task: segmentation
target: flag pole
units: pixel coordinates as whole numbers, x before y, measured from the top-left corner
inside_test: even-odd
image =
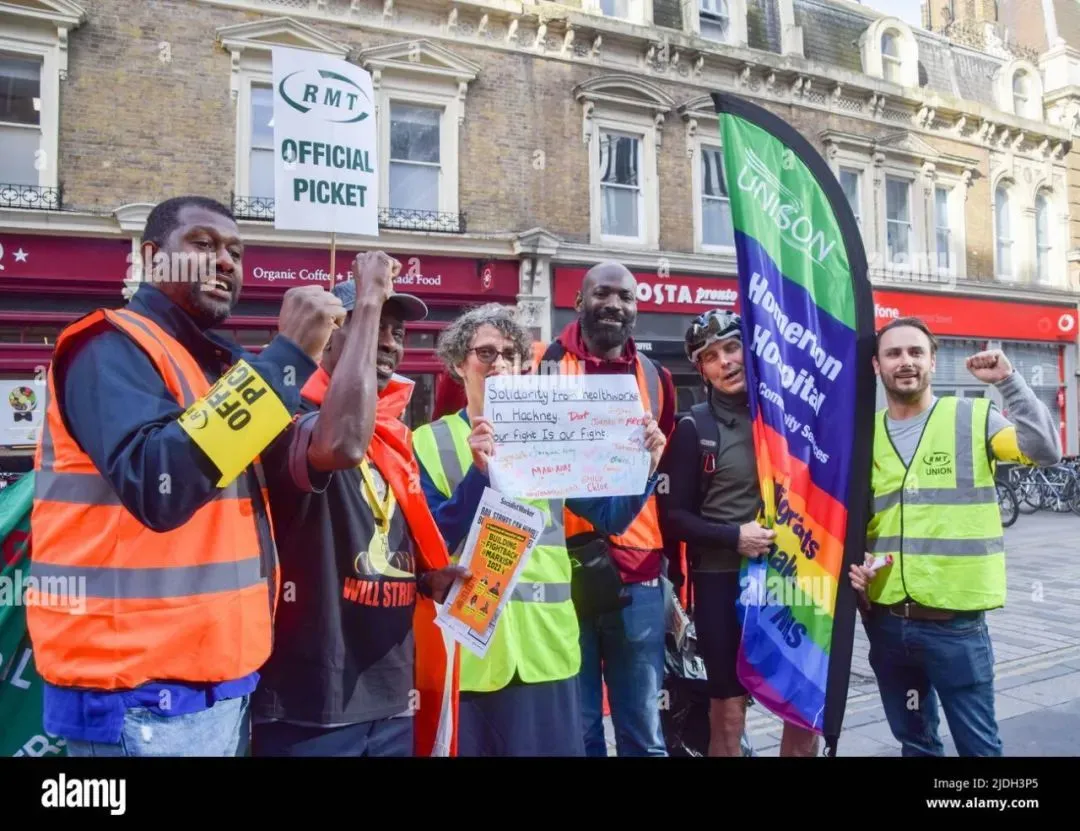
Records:
[[[329,287],[332,292],[335,284],[336,268],[336,232],[331,232],[330,264]]]

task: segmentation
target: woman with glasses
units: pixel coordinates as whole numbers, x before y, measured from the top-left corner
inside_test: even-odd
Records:
[[[644,494],[630,497],[529,501],[546,513],[546,526],[501,617],[484,659],[461,649],[458,756],[584,756],[584,732],[577,678],[581,661],[578,620],[571,597],[571,564],[563,532],[563,509],[576,513],[606,534],[623,534],[652,493],[665,440],[654,419],[646,427],[646,444],[651,456],[650,474]],[[437,353],[451,375],[464,386],[466,406],[416,430],[413,437],[425,497],[455,559],[461,551],[485,488],[490,486],[486,467],[495,450],[493,428],[483,417],[485,380],[492,375],[521,373],[530,362],[530,338],[508,307],[490,303],[467,312],[449,325],[438,340]]]

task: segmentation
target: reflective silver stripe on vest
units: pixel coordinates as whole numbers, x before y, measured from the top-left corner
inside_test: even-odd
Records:
[[[972,451],[973,423],[974,415],[974,402],[969,399],[958,399],[957,404],[957,409],[955,421],[955,455],[956,486],[957,490],[966,490],[974,487],[975,476],[974,467],[975,462]],[[996,492],[995,488],[989,488],[993,494],[996,502]]]
[[[260,557],[253,557],[241,561],[169,568],[125,568],[64,566],[31,561],[30,574],[35,579],[39,592],[47,596],[58,594],[77,597],[114,599],[154,599],[183,597],[219,592],[236,591],[263,583],[266,579],[260,576]]]
[[[887,553],[900,551],[903,556],[916,555],[964,556],[981,556],[1004,551],[1004,537],[967,539],[937,539],[893,536],[885,536],[871,541],[869,546],[871,553]]]
[[[654,420],[659,421],[661,408],[660,403],[660,384],[659,375],[655,365],[647,356],[640,356],[640,360],[645,374],[647,391],[649,396],[649,406],[652,412],[652,416]]]
[[[896,506],[902,501],[907,505],[966,505],[975,502],[996,501],[996,489],[992,487],[969,487],[964,490],[954,489],[926,488],[898,490],[886,495],[874,497],[873,504],[873,512],[879,513]]]
[[[511,596],[512,600],[524,602],[555,603],[562,603],[571,600],[571,585],[567,583],[525,583],[519,582],[515,587]]]
[[[122,504],[118,496],[108,481],[96,474],[82,473],[58,473],[50,468],[42,469],[35,474],[35,498],[42,501],[93,506],[118,506]],[[214,499],[249,499],[251,495],[249,481],[242,475],[216,494]],[[157,489],[159,484],[147,482],[147,488]],[[257,468],[257,474],[262,476],[260,464]]]
[[[186,409],[194,403],[195,399],[185,378],[178,365],[163,343],[157,337],[142,321],[131,316],[123,310],[117,310],[115,313],[126,321],[142,330],[153,340],[161,346],[164,355],[171,365],[181,385],[183,399],[180,403]]]

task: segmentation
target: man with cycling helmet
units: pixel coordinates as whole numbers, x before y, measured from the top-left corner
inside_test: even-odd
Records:
[[[708,397],[676,426],[664,464],[670,480],[668,493],[659,497],[664,537],[670,543],[686,542],[688,571],[692,574],[694,620],[700,652],[705,663],[710,704],[710,756],[740,756],[748,694],[737,679],[736,666],[740,637],[737,604],[742,557],[760,557],[768,552],[775,534],[756,523],[761,499],[744,367],[742,322],[739,316],[727,310],[714,310],[696,317],[685,334],[685,352],[701,375]],[[817,754],[817,735],[788,724],[784,729],[780,756],[811,756]]]

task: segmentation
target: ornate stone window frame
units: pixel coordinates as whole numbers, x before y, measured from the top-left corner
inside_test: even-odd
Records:
[[[313,28],[288,17],[278,17],[222,27],[217,30],[217,43],[231,54],[230,94],[236,107],[236,124],[234,193],[242,197],[251,196],[250,168],[252,87],[272,85],[272,47],[284,46],[332,55],[344,59],[348,57],[349,48],[326,37]]]
[[[723,147],[718,128],[718,119],[710,96],[702,95],[689,101],[679,107],[678,111],[686,125],[686,151],[691,168],[694,239],[694,249],[695,253],[724,255],[735,257],[735,246],[712,245],[704,243],[704,227],[702,165],[702,148],[719,149]]]
[[[417,39],[398,42],[361,51],[358,56],[359,63],[371,73],[376,103],[376,115],[379,133],[378,142],[380,192],[379,205],[389,206],[390,110],[393,103],[408,103],[434,107],[440,110],[440,167],[438,212],[459,213],[459,165],[460,129],[466,119],[466,101],[469,84],[476,80],[481,70],[480,66],[457,55],[449,49],[425,39]]]
[[[34,7],[0,2],[0,52],[17,57],[41,61],[40,90],[40,142],[34,165],[38,173],[37,187],[54,188],[59,187],[59,130],[60,86],[67,79],[68,63],[68,44],[70,32],[86,22],[87,13],[81,6],[69,0],[37,0]]]
[[[907,88],[918,88],[918,45],[910,26],[896,17],[882,17],[872,22],[859,38],[859,44],[862,55],[863,70],[867,75],[884,80],[886,77],[884,68],[885,58],[882,48],[882,38],[887,33],[893,33],[898,42],[900,63],[900,86]]]
[[[1043,92],[1044,86],[1042,76],[1038,68],[1028,60],[1020,59],[1013,59],[999,68],[994,77],[994,90],[998,106],[1003,112],[1012,114],[1020,118],[1036,121],[1044,121]],[[1029,80],[1027,107],[1022,111],[1017,111],[1013,87],[1015,76],[1021,72],[1025,73]]]
[[[826,131],[821,134],[827,161],[839,181],[840,168],[849,168],[860,172],[860,210],[864,243],[872,276],[905,281],[948,282],[967,278],[966,249],[967,228],[966,207],[968,186],[978,164],[978,159],[955,156],[940,152],[914,134],[903,130],[876,139],[835,131]],[[905,180],[910,184],[909,203],[912,232],[909,247],[912,262],[907,264],[888,263],[886,185],[887,176]],[[935,189],[938,185],[948,188],[950,268],[937,267]]]
[[[574,88],[575,99],[583,106],[583,141],[587,149],[590,203],[590,238],[593,245],[654,249],[659,247],[659,207],[658,148],[662,142],[662,131],[666,117],[675,107],[674,101],[662,90],[650,82],[634,76],[612,73],[593,78]],[[602,209],[601,185],[596,162],[599,156],[601,133],[608,131],[629,133],[641,138],[641,166],[643,206],[638,237],[604,236],[601,225]]]

